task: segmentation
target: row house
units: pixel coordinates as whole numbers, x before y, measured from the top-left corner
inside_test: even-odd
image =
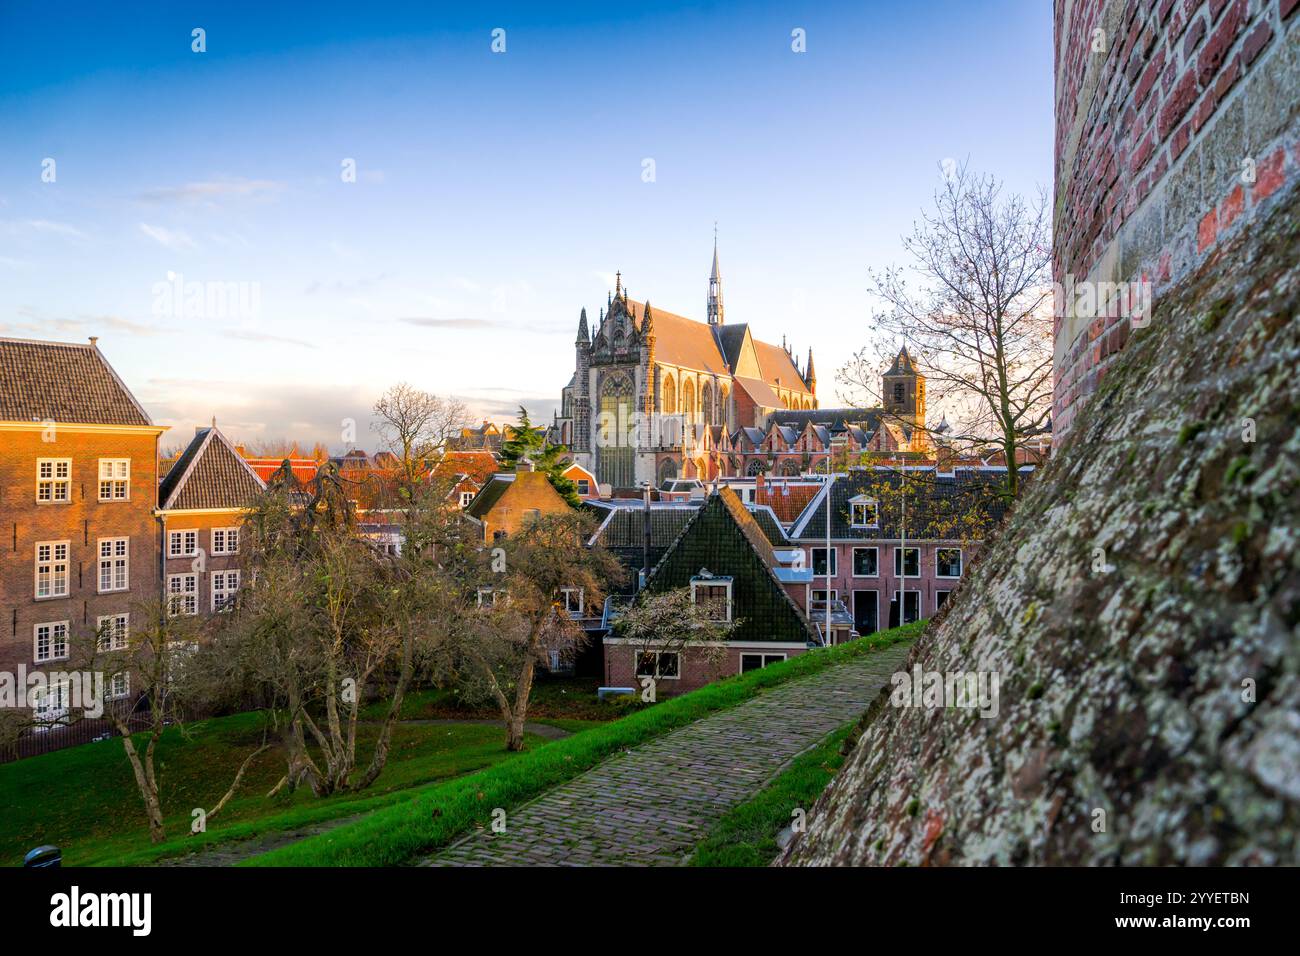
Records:
[[[247,551],[242,525],[255,500],[267,488],[264,480],[213,422],[211,427],[197,428],[193,439],[159,484],[157,516],[161,527],[163,588],[170,614],[211,616],[230,604],[245,582],[243,562]]]
[[[1002,494],[1006,469],[980,466],[955,468],[946,473],[932,467],[858,468],[831,477],[818,491],[788,533],[814,576],[809,588],[808,612],[819,632],[824,633],[829,611],[831,643],[926,618],[937,612],[963,580],[981,540],[1003,520],[1006,504]],[[1026,480],[1033,468],[1021,469]]]
[[[159,437],[162,432],[110,366],[92,337],[87,344],[0,339],[0,548],[0,669],[56,670],[71,657],[74,640],[97,637],[105,650],[126,647],[133,606],[158,598],[160,574],[154,509],[158,479]],[[54,717],[67,708],[67,687],[52,686],[36,707],[43,716]],[[112,699],[130,696],[130,674],[115,674],[107,690]]]

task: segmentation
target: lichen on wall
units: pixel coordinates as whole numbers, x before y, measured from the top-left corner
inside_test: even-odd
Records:
[[[1300,204],[1293,195],[1161,298],[1147,327],[1136,329],[1040,479],[1035,482],[942,621],[917,643],[910,662],[932,672],[985,671],[1000,677],[997,716],[955,707],[896,707],[884,692],[867,714],[851,757],[810,814],[809,829],[787,848],[781,864],[1300,864],[1300,320]]]

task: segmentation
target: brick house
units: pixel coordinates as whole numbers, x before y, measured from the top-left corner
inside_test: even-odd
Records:
[[[510,534],[523,526],[525,522],[547,514],[562,513],[571,510],[570,506],[551,485],[545,474],[533,470],[531,463],[523,460],[515,472],[494,475],[463,512],[483,529],[483,541],[488,544],[498,536]]]
[[[210,616],[235,597],[244,581],[242,523],[254,498],[265,490],[266,484],[215,424],[197,429],[193,439],[168,472],[159,487],[158,519],[161,527],[162,581],[171,614]]]
[[[20,663],[30,669],[56,668],[69,657],[73,639],[98,634],[112,646],[125,643],[134,604],[159,598],[158,534],[153,515],[156,499],[159,436],[166,428],[155,425],[100,352],[95,337],[86,344],[0,339],[0,512],[3,516],[3,557],[0,561],[0,613],[4,614],[0,643],[0,669],[14,671]],[[60,689],[53,687],[40,708],[49,716],[67,708]],[[130,676],[124,673],[107,690],[111,699],[130,696]]]
[[[642,677],[655,676],[658,694],[669,695],[694,689],[727,675],[762,667],[804,652],[817,641],[814,632],[787,590],[797,579],[811,580],[809,573],[786,567],[762,527],[767,518],[780,531],[769,511],[760,519],[750,512],[731,489],[723,487],[709,494],[650,573],[644,589],[651,593],[689,587],[698,600],[715,601],[721,615],[740,622],[728,643],[720,669],[710,667],[702,651],[688,646],[680,650],[645,653],[642,644],[632,645],[613,635],[605,637],[605,681],[612,686],[637,686]]]
[[[898,470],[886,467],[860,468],[832,477],[809,503],[788,534],[801,550],[814,579],[807,585],[809,617],[820,633],[829,601],[835,642],[932,616],[964,578],[981,537],[1002,520],[1006,508],[999,494],[1005,477],[1005,468],[959,466],[946,473],[930,467],[910,468],[906,495],[901,492],[903,478]],[[831,516],[829,550],[827,544],[827,496]]]

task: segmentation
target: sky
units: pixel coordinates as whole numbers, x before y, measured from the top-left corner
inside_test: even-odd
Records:
[[[75,342],[98,335],[99,347],[175,446],[213,418],[236,441],[291,439],[343,448],[344,421],[354,420],[363,449],[374,398],[397,381],[466,400],[476,416],[511,421],[519,404],[548,422],[572,371],[579,309],[595,318],[620,270],[632,298],[702,321],[716,222],[727,322],[747,322],[757,338],[814,350],[821,404],[839,405],[834,372],[871,338],[868,269],[905,264],[900,239],[931,200],[946,160],[965,162],[1027,195],[1051,186],[1052,127],[1051,4],[1046,0],[817,3],[543,4],[131,2],[3,0],[0,20],[0,336]]]

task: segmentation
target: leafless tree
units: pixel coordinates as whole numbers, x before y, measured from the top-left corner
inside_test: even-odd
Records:
[[[431,460],[439,456],[469,421],[468,409],[463,401],[453,396],[442,397],[418,389],[406,383],[400,383],[387,389],[376,402],[373,409],[375,417],[371,427],[401,464],[403,482],[408,488],[414,485]]]
[[[696,604],[690,587],[654,593],[644,592],[615,620],[615,635],[624,640],[636,651],[638,660],[664,653],[675,653],[680,666],[688,651],[695,653],[706,668],[719,671],[730,651],[724,643],[740,623],[739,619],[727,620],[714,603]]]
[[[871,272],[873,291],[885,306],[871,317],[879,340],[863,348],[837,373],[854,402],[880,401],[880,371],[904,344],[937,404],[947,405],[949,431],[939,434],[927,423],[936,439],[973,448],[997,446],[1008,461],[1006,493],[1014,495],[1018,488],[1017,453],[1028,437],[1040,433],[1050,421],[1053,353],[1050,274],[1049,206],[1044,193],[1031,203],[1016,195],[1004,195],[1002,184],[990,176],[974,174],[963,164],[936,190],[934,207],[901,242],[913,261],[910,271],[918,285],[908,285],[908,272],[897,267]]]

